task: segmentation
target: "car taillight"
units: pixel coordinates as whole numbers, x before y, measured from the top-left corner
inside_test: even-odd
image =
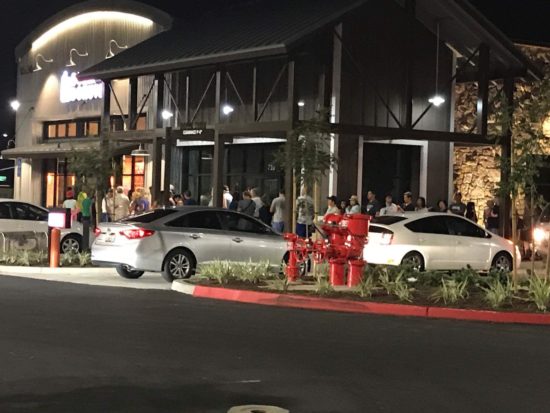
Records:
[[[392,241],[393,237],[393,233],[383,233],[380,240],[380,244],[383,245],[390,245]]]
[[[97,237],[101,235],[101,229],[99,227],[95,227],[94,230],[94,235]]]
[[[155,231],[147,229],[139,228],[135,229],[131,229],[120,231],[120,234],[124,236],[128,239],[132,240],[145,238],[151,236],[155,233]]]

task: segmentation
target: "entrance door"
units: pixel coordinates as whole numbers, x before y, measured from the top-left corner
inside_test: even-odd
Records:
[[[363,193],[366,198],[367,191],[374,190],[377,194],[378,201],[383,202],[385,194],[392,194],[395,203],[401,202],[404,191],[412,191],[414,199],[418,196],[420,188],[420,169],[421,147],[412,145],[383,144],[377,143],[365,143],[363,154]]]

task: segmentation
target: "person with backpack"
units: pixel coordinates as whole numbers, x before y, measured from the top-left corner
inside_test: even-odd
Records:
[[[244,191],[242,200],[238,202],[237,211],[249,216],[254,217],[254,216],[256,209],[256,203],[252,200],[251,193],[248,191]]]

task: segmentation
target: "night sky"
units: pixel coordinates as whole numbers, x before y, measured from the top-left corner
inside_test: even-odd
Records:
[[[41,2],[34,0],[3,0],[0,18],[0,25],[2,32],[2,40],[0,48],[4,63],[0,66],[0,134],[5,131],[12,135],[13,131],[14,116],[8,104],[10,98],[15,96],[16,68],[14,54],[15,47],[33,28],[52,15],[68,6],[80,3],[74,0],[49,0]],[[550,15],[550,0],[471,0],[475,5],[510,37],[515,40],[550,44],[550,31],[548,27]],[[204,12],[206,8],[215,9],[235,3],[251,0],[143,0],[143,2],[159,8],[174,16],[184,18],[190,15]],[[5,147],[3,141],[0,148]]]

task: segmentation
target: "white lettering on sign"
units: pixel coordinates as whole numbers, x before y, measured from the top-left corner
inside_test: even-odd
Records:
[[[96,99],[102,99],[104,96],[104,86],[102,82],[94,79],[79,81],[77,78],[77,73],[72,73],[70,74],[66,71],[64,71],[61,77],[60,86],[60,99],[61,103],[66,103],[78,101],[86,101]]]
[[[194,130],[183,130],[182,133],[184,136],[195,135],[202,135],[203,131],[204,130],[198,129]]]

